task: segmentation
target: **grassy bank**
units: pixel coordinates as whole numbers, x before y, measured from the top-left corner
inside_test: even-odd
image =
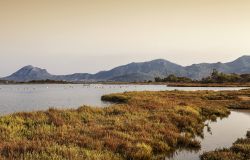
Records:
[[[236,142],[235,141],[232,147],[227,149],[222,149],[210,152],[205,153],[201,156],[201,160],[249,160],[250,158],[250,132],[249,130],[245,138],[238,139]]]
[[[167,86],[174,87],[250,87],[250,83],[200,83],[192,82],[190,83],[167,83]]]
[[[97,83],[93,83],[96,84],[100,84],[117,85],[166,85],[170,87],[250,87],[250,83],[217,83],[208,83],[192,82],[188,83],[178,82],[101,82]]]
[[[84,106],[77,109],[62,110],[50,109],[46,111],[42,111],[26,113],[17,113],[10,115],[0,117],[0,159],[95,159],[106,159],[161,159],[169,153],[178,148],[200,148],[200,143],[192,138],[196,135],[203,136],[204,121],[209,119],[214,120],[218,117],[225,117],[229,115],[229,108],[247,108],[249,101],[250,90],[243,90],[241,91],[223,91],[219,92],[207,91],[186,92],[182,91],[141,92],[129,92],[118,94],[114,94],[103,96],[101,100],[116,102],[117,104],[104,108],[96,108]]]

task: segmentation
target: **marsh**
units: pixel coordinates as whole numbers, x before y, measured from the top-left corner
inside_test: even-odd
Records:
[[[91,107],[85,106],[75,109],[60,109],[52,108],[48,110],[29,112],[20,112],[5,116],[0,117],[1,139],[2,145],[0,149],[2,158],[15,158],[20,157],[28,159],[36,158],[71,159],[105,159],[109,158],[114,159],[161,159],[180,149],[185,150],[204,150],[204,143],[195,137],[202,137],[207,138],[206,133],[204,129],[209,121],[214,121],[219,118],[225,118],[229,116],[230,121],[230,112],[229,108],[233,103],[236,107],[240,107],[246,103],[249,103],[248,99],[239,97],[245,97],[249,95],[249,90],[231,91],[183,91],[173,90],[171,91],[149,91],[129,92],[110,94],[102,96],[102,100],[108,101],[115,104],[110,104],[106,107]],[[224,144],[221,142],[220,146],[228,145],[236,139],[232,138]],[[214,130],[213,123],[209,124],[212,132],[216,133],[219,130]],[[216,136],[208,141],[217,141]],[[235,112],[231,112],[232,118],[235,117]],[[246,130],[247,126],[243,126],[241,131]],[[241,132],[237,132],[235,136],[239,136]],[[213,145],[210,145],[211,149],[215,149]],[[240,116],[236,114],[236,117],[245,117]],[[230,125],[224,125],[226,128]],[[222,128],[220,130],[227,131]]]

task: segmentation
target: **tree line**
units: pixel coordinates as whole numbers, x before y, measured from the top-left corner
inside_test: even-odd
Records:
[[[220,72],[215,69],[214,69],[210,76],[203,78],[200,80],[192,80],[191,78],[185,77],[179,77],[172,74],[164,78],[157,77],[155,78],[155,82],[173,82],[178,83],[176,82],[185,83],[241,83],[250,82],[250,74],[236,74],[234,73],[228,74],[221,72]]]

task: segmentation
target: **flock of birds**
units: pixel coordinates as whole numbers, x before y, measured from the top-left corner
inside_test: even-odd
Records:
[[[140,88],[136,85],[112,85],[94,84],[81,84],[83,85],[78,84],[74,85],[70,84],[67,84],[62,86],[58,85],[40,85],[42,86],[36,85],[38,86],[30,85],[21,85],[17,87],[15,86],[4,86],[0,87],[0,90],[6,89],[10,90],[27,91],[38,90],[43,89],[58,88],[62,88],[66,90],[69,89],[80,88],[84,88],[101,89],[134,89]]]

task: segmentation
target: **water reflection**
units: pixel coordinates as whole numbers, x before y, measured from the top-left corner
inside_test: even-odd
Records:
[[[187,150],[179,150],[169,157],[172,157],[170,158],[165,158],[168,160],[199,160],[199,155],[203,153],[203,152],[215,150],[217,148],[221,148],[230,147],[233,143],[235,141],[239,138],[241,138],[245,137],[247,131],[250,130],[250,112],[248,111],[239,111],[233,110],[235,111],[231,111],[230,117],[222,119],[217,119],[217,122],[208,122],[211,129],[209,132],[207,127],[204,128],[204,139],[198,138],[201,142],[201,148],[199,151]]]

